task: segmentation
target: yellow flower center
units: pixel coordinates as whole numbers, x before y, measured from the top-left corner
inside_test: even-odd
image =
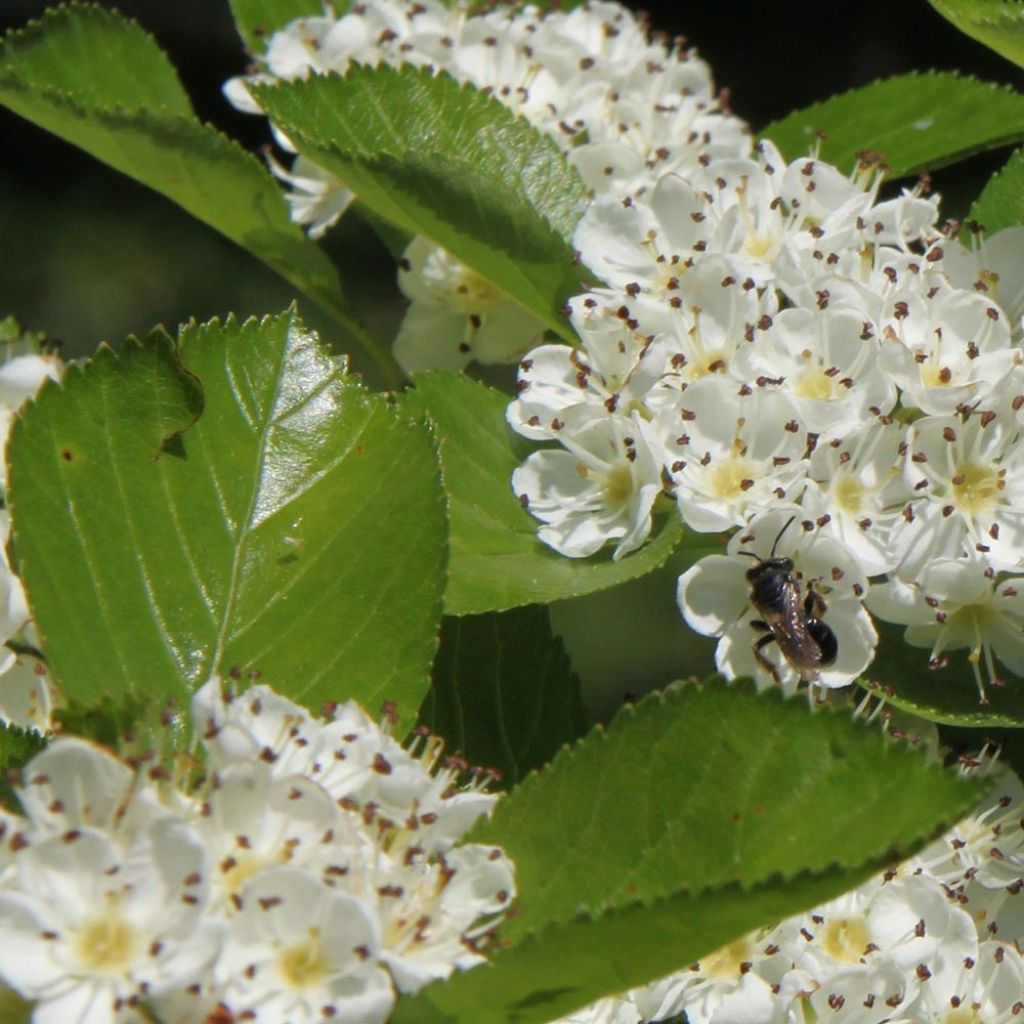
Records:
[[[841,473],[835,479],[833,485],[833,495],[836,502],[843,511],[852,516],[859,514],[864,502],[867,491],[862,484],[853,474]]]
[[[705,975],[716,980],[729,980],[738,979],[743,973],[742,965],[751,961],[752,946],[749,938],[743,937],[725,946],[706,957],[701,959],[700,966]]]
[[[622,506],[628,502],[634,491],[632,477],[629,467],[623,464],[619,464],[614,466],[606,476],[603,491],[604,500],[607,506],[612,509]]]
[[[279,965],[282,977],[292,988],[303,989],[322,982],[328,975],[328,963],[318,929],[311,929],[308,938],[285,949],[279,954]]]
[[[862,957],[869,942],[868,932],[862,919],[837,918],[828,920],[824,929],[819,935],[822,948],[836,961],[848,964],[855,963]]]
[[[979,1009],[973,1005],[968,1003],[963,1003],[957,1008],[948,1010],[943,1019],[943,1024],[981,1024],[982,1018],[979,1013]]]
[[[751,230],[746,235],[742,248],[742,253],[750,259],[762,261],[768,259],[774,247],[775,239],[767,233]]]
[[[953,498],[958,509],[966,515],[977,516],[991,511],[998,506],[1001,492],[1005,486],[1004,479],[1005,471],[997,470],[990,466],[967,462],[957,467],[957,471],[953,478]]]
[[[502,305],[506,300],[505,294],[491,283],[468,268],[463,268],[455,278],[450,292],[452,305],[461,313],[469,314],[489,312]]]
[[[108,915],[89,921],[75,936],[73,944],[74,955],[85,971],[115,973],[124,970],[136,956],[141,941],[137,932],[117,911],[116,907],[111,907]]]
[[[821,400],[832,400],[836,394],[834,379],[825,373],[820,366],[808,366],[797,378],[794,383],[793,392],[796,396]]]
[[[736,500],[762,475],[761,470],[754,462],[741,455],[735,455],[727,459],[712,465],[709,472],[711,492],[718,498],[728,501]]]
[[[927,360],[920,365],[920,377],[922,384],[928,387],[943,387],[960,383],[959,377],[955,379],[951,369],[933,360]]]

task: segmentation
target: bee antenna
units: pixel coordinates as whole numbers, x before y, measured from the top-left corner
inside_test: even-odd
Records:
[[[782,527],[776,537],[771,550],[770,559],[774,558],[777,546],[783,535],[796,518],[796,514],[793,514]]]
[[[752,552],[743,550],[738,550],[737,554],[746,556],[754,558],[756,560],[761,561],[760,556]]]

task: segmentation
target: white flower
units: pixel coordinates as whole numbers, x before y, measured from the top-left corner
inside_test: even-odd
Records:
[[[777,936],[767,928],[740,937],[701,959],[687,969],[654,983],[632,991],[630,995],[644,1021],[667,1020],[683,1013],[692,1024],[712,1024],[737,1020],[767,1020],[771,1015],[775,997],[773,989],[791,962],[791,958],[776,940]]]
[[[887,418],[869,418],[863,424],[832,440],[819,440],[810,458],[808,475],[800,503],[806,517],[849,548],[866,576],[874,576],[892,570],[900,559],[892,543],[892,535],[903,508],[913,493],[905,483],[902,471],[906,429]]]
[[[508,907],[514,888],[512,865],[500,849],[470,844],[457,847],[428,866],[414,844],[391,851],[387,866],[380,864],[376,880],[377,908],[384,932],[382,958],[389,968],[399,992],[415,992],[429,981],[450,976],[454,968],[465,969],[484,962],[476,944],[490,935],[498,919]]]
[[[880,363],[880,346],[869,321],[860,310],[831,306],[818,310],[790,308],[779,312],[754,343],[740,349],[735,372],[751,383],[782,389],[794,400],[802,423],[810,431],[828,438],[840,437],[872,416],[888,415],[895,404],[898,392]]]
[[[350,893],[330,889],[304,871],[289,866],[268,869],[245,884],[240,897],[241,904],[216,971],[223,988],[222,1000],[235,1014],[272,1024],[287,1020],[295,1024],[331,1019],[349,1024],[376,1024],[387,1019],[395,999],[389,977],[379,962],[381,942],[379,924],[371,908]]]
[[[1006,314],[1014,341],[1019,343],[1024,335],[1024,270],[1020,255],[1024,248],[1024,226],[1005,229],[978,241],[976,248],[969,250],[955,240],[950,240],[943,245],[942,269],[955,287],[977,291],[997,303]]]
[[[1022,353],[1010,345],[1010,327],[1005,313],[989,299],[977,292],[960,290],[941,294],[934,300],[917,293],[890,296],[885,315],[880,324],[883,340],[882,363],[894,381],[918,409],[935,415],[950,414],[960,407],[988,401],[1012,369],[1022,365]]]
[[[315,876],[334,878],[348,874],[364,876],[373,857],[373,845],[349,815],[345,815],[327,792],[301,774],[275,775],[266,763],[251,760],[235,763],[216,773],[197,828],[215,866],[212,899],[226,916],[232,916],[241,904],[240,892],[248,880],[268,868],[283,864],[301,866]]]
[[[583,346],[579,349],[557,344],[542,345],[528,353],[518,366],[517,399],[509,405],[506,415],[509,423],[519,434],[539,441],[557,438],[564,428],[566,416],[580,422],[590,418],[603,418],[615,413],[628,416],[635,411],[647,420],[651,417],[644,401],[664,373],[668,348],[641,332],[617,293],[595,292],[574,298],[569,304],[571,320]]]
[[[573,240],[584,263],[609,284],[620,289],[642,290],[658,298],[670,299],[681,278],[708,249],[712,211],[710,198],[684,179],[675,175],[665,175],[650,192],[645,188],[624,197],[600,197],[588,208],[577,225]]]
[[[1004,771],[996,788],[975,812],[967,816],[919,855],[917,860],[929,874],[950,887],[967,881],[991,890],[1003,889],[1008,886],[1021,890],[1024,876],[1024,819],[1020,813],[1024,804],[1024,783],[1012,772]]]
[[[399,286],[411,302],[394,343],[395,357],[408,373],[437,369],[463,369],[470,361],[486,364],[514,362],[539,341],[545,326],[496,287],[427,239],[418,236],[408,246],[400,263]]]
[[[800,934],[807,940],[796,961],[798,966],[817,978],[827,979],[837,967],[865,964],[877,969],[892,965],[897,968],[905,1001],[915,994],[921,967],[934,972],[944,964],[974,954],[978,937],[970,915],[950,900],[938,879],[922,874],[888,880],[878,876],[852,892],[811,911],[800,919]]]
[[[676,409],[668,409],[656,421],[663,437],[680,516],[687,525],[698,532],[715,532],[741,525],[758,512],[798,498],[806,471],[807,436],[793,401],[782,392],[739,385],[728,379],[705,377],[686,387]]]
[[[926,564],[938,558],[954,558],[968,554],[999,569],[1011,571],[1024,566],[1024,446],[1020,442],[1022,428],[1009,409],[964,411],[960,416],[928,416],[913,422],[908,434],[909,453],[904,465],[907,485],[915,496],[907,505],[892,542],[900,557],[899,573],[909,580],[915,579]]]
[[[969,558],[936,558],[922,568],[915,585],[893,580],[873,588],[866,604],[880,618],[906,625],[905,639],[911,645],[930,649],[929,663],[939,670],[949,662],[947,652],[967,648],[969,662],[983,703],[987,702],[985,687],[986,678],[992,685],[1003,685],[1003,680],[996,666],[996,659],[1018,676],[1024,677],[1024,577],[1001,578],[980,560]],[[941,685],[941,673],[936,679],[936,685]]]
[[[664,375],[648,399],[648,405],[655,409],[678,407],[681,401],[680,394],[688,385],[708,376],[724,376],[742,385],[755,378],[745,374],[741,364],[747,350],[759,347],[760,333],[770,328],[775,310],[774,296],[760,294],[749,279],[741,280],[734,276],[732,264],[723,257],[707,256],[682,275],[653,313],[650,301],[639,308],[640,330],[652,334],[665,344],[667,359]]]
[[[559,439],[565,450],[547,449],[533,453],[513,472],[512,487],[524,507],[545,524],[538,531],[539,539],[567,557],[586,557],[613,540],[616,544],[613,556],[616,560],[641,547],[651,532],[653,506],[662,489],[661,471],[663,458],[660,445],[649,425],[634,412],[631,417],[610,415],[602,419],[582,418],[567,414]]]
[[[843,546],[809,522],[788,524],[799,512],[785,507],[759,516],[746,530],[735,533],[729,542],[726,555],[710,555],[698,561],[678,579],[678,602],[685,620],[697,633],[720,638],[714,655],[718,669],[729,678],[752,675],[760,687],[778,681],[787,692],[795,689],[802,678],[827,688],[848,685],[860,675],[872,659],[877,638],[871,620],[860,603],[867,589],[867,579]],[[811,587],[828,604],[823,620],[836,638],[835,662],[815,667],[794,665],[772,648],[779,645],[766,639],[773,634],[754,624],[769,619],[772,609],[756,608],[751,600],[752,584],[747,573],[765,558],[790,559],[792,586],[786,590],[800,615]],[[818,642],[805,639],[808,651],[814,656]],[[759,657],[754,643],[762,644]]]
[[[205,851],[186,823],[166,816],[153,821],[124,847],[105,831],[89,827],[35,837],[17,853],[16,876],[0,894],[0,976],[23,997],[38,1001],[33,1024],[114,1024],[119,1005],[186,987],[202,977],[219,950],[219,923],[204,917],[208,875]]]
[[[837,1024],[880,1024],[891,1020],[893,1014],[903,1009],[907,1002],[906,986],[909,979],[906,973],[890,961],[881,960],[870,964],[859,963],[839,966],[829,971],[821,978],[816,978],[812,990],[805,995],[799,1012],[804,1019],[833,1021]]]
[[[1024,986],[1024,959],[1012,943],[989,941],[980,943],[975,955],[946,963],[940,971],[933,974],[923,982],[917,999],[903,1011],[907,1014],[892,1024],[957,1024],[964,1020],[1002,1024],[1019,1016]]]
[[[321,238],[340,218],[355,198],[354,194],[339,178],[315,164],[306,157],[298,155],[288,170],[274,159],[268,159],[269,166],[275,177],[289,185],[291,190],[285,193],[291,212],[291,220],[307,226],[309,237],[316,239]]]
[[[33,729],[38,732],[47,732],[51,727],[51,715],[55,701],[56,691],[48,675],[45,662],[29,654],[18,654],[0,676],[0,720],[22,728]]]

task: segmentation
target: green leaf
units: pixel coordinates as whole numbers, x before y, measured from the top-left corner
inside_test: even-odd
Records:
[[[1009,227],[1024,225],[1024,149],[1017,149],[1004,166],[991,177],[980,195],[971,208],[967,220],[978,223],[990,234]]]
[[[1019,0],[929,0],[932,6],[963,33],[980,42],[1019,66],[1024,68],[1024,4]]]
[[[576,677],[560,639],[552,635],[547,608],[529,607],[502,613],[444,619],[432,687],[420,713],[420,722],[446,739],[448,749],[465,757],[471,764],[497,770],[505,786],[514,784],[549,761],[564,744],[578,739],[586,730],[587,718]]]
[[[556,553],[537,540],[538,522],[523,509],[511,491],[511,474],[531,450],[529,445],[512,433],[503,416],[508,397],[457,373],[439,372],[418,376],[404,400],[410,411],[430,417],[439,438],[444,484],[448,499],[450,539],[449,583],[444,597],[448,615],[471,614],[583,595],[644,575],[662,565],[684,534],[676,515],[667,515],[650,544],[617,562],[609,556],[572,560]]]
[[[933,670],[928,667],[929,649],[909,645],[903,638],[904,628],[876,620],[879,642],[875,658],[860,685],[884,698],[889,703],[932,721],[968,727],[1000,726],[1024,728],[1024,680],[1010,675],[1004,687],[986,685],[987,705],[981,702],[978,688],[966,649],[949,651],[947,667]]]
[[[19,806],[12,784],[15,773],[31,760],[34,756],[46,747],[48,741],[42,734],[7,723],[0,722],[0,807],[17,811]]]
[[[130,110],[158,109],[168,115],[193,117],[192,105],[175,71],[152,36],[136,23],[125,19],[115,11],[92,4],[54,6],[22,30],[5,35],[0,53],[0,63],[16,69],[23,84],[39,90],[52,90],[73,98],[84,107],[120,108]]]
[[[319,0],[229,0],[238,32],[249,50],[254,53],[262,53],[271,34],[283,28],[290,22],[298,18],[323,16],[324,4]]]
[[[396,1021],[472,1022],[486,1020],[542,1024],[604,995],[648,981],[694,961],[741,934],[814,905],[856,885],[898,857],[905,856],[964,813],[984,789],[928,762],[921,752],[893,742],[843,712],[810,712],[802,699],[785,701],[776,690],[758,696],[750,685],[712,683],[675,686],[621,712],[606,732],[593,732],[506,796],[474,839],[502,846],[515,862],[521,912],[502,927],[508,947],[495,953],[490,966],[430,987],[400,1010]]]
[[[820,132],[827,133],[820,145],[820,158],[845,169],[852,169],[861,150],[881,154],[895,177],[936,169],[979,152],[1024,140],[1024,97],[1010,89],[950,73],[927,72],[902,75],[862,87],[795,112],[764,127],[760,135],[775,142],[789,161],[806,155],[815,148]]]
[[[370,353],[391,382],[401,379],[386,355],[371,346],[346,305],[336,272],[327,257],[293,222],[281,189],[261,161],[213,128],[196,120],[167,58],[136,24],[102,7],[74,5],[55,8],[21,31],[8,33],[0,43],[0,103],[161,194],[252,253],[325,308]]]
[[[257,673],[281,691],[316,708],[324,699],[356,698],[373,711],[384,697],[397,701],[408,723],[425,694],[439,620],[445,544],[445,517],[432,438],[380,397],[370,395],[343,372],[293,312],[260,321],[194,324],[182,329],[178,348],[162,333],[116,351],[104,347],[85,368],[71,365],[62,385],[50,384],[16,421],[10,446],[10,490],[16,550],[51,670],[63,692],[85,703],[128,694],[183,697],[212,673]]]
[[[567,299],[581,290],[580,280],[591,275],[573,261],[572,234],[587,201],[586,187],[553,141],[485,92],[428,69],[354,66],[345,76],[325,75],[253,89],[257,100],[302,153],[342,178],[371,210],[408,232],[430,238],[530,310],[556,332],[569,331],[561,310]]]

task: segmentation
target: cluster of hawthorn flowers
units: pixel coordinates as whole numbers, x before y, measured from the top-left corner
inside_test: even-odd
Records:
[[[715,92],[707,64],[684,46],[649,36],[646,23],[620,4],[598,0],[565,12],[510,5],[470,11],[470,5],[429,0],[370,0],[353,4],[338,18],[326,4],[324,16],[298,19],[272,35],[252,74],[230,80],[224,88],[228,99],[242,111],[262,113],[246,85],[331,72],[344,73],[352,64],[430,67],[486,91],[556,141],[596,195],[612,194],[673,172],[685,173],[701,159],[745,153],[749,148],[749,129]],[[413,239],[404,255],[398,282],[411,303],[395,342],[395,356],[408,372],[444,367],[458,370],[470,362],[511,363],[535,344],[545,328],[493,286],[425,239]],[[336,222],[354,197],[342,182],[301,155],[287,168],[272,162],[272,168],[288,185],[293,217],[317,238]],[[277,140],[287,152],[294,148],[278,131]]]
[[[716,94],[708,66],[691,50],[649,35],[645,22],[615,2],[591,2],[566,13],[519,6],[477,13],[431,0],[371,0],[343,14],[298,20],[273,36],[257,69],[225,86],[236,106],[257,112],[246,83],[346,70],[352,62],[425,65],[485,89],[557,141],[595,194],[574,236],[582,265],[603,283],[573,298],[566,307],[579,344],[544,343],[540,325],[444,251],[420,238],[409,244],[398,278],[412,304],[396,340],[396,354],[408,371],[519,359],[517,396],[507,412],[511,428],[545,446],[515,471],[512,489],[541,524],[539,539],[567,557],[583,558],[611,546],[616,560],[642,547],[669,500],[690,531],[732,534],[725,554],[702,559],[679,580],[679,606],[690,627],[716,638],[719,671],[794,689],[804,673],[777,653],[755,658],[747,569],[770,555],[792,559],[799,586],[823,599],[839,653],[811,679],[824,687],[848,685],[870,665],[878,641],[872,616],[900,625],[937,670],[947,665],[949,651],[966,648],[981,700],[1010,673],[1024,675],[1024,523],[1020,436],[1024,415],[1024,228],[977,236],[967,246],[939,223],[938,198],[920,185],[885,196],[882,158],[865,153],[853,169],[838,169],[811,155],[788,163],[769,141],[753,145],[749,129]],[[289,184],[294,216],[318,235],[336,220],[351,198],[343,184],[301,157],[277,172]]]
[[[826,687],[850,684],[871,662],[877,641],[871,615],[905,626],[909,643],[930,648],[931,665],[941,667],[949,650],[967,647],[981,698],[1009,672],[1024,674],[1024,534],[1017,468],[1023,418],[1024,229],[1011,229],[969,248],[936,228],[937,200],[914,189],[882,201],[878,168],[862,162],[850,179],[812,156],[788,164],[767,141],[748,157],[711,160],[619,198],[597,198],[576,234],[580,250],[608,284],[569,303],[580,347],[545,343],[519,362],[518,396],[508,409],[509,424],[527,437],[555,444],[531,455],[513,476],[513,490],[541,523],[540,539],[568,557],[585,557],[612,543],[616,559],[636,550],[649,538],[659,497],[668,495],[684,525],[695,532],[732,533],[725,554],[700,559],[679,581],[679,605],[691,628],[719,639],[715,659],[722,672],[795,687],[803,673],[783,659],[755,659],[751,625],[763,616],[751,603],[747,570],[772,555],[793,560],[797,581],[825,598],[839,655],[812,680]]]
[[[851,892],[777,925],[748,934],[678,973],[617,997],[606,998],[556,1024],[634,1024],[685,1019],[690,1024],[724,1024],[741,1021],[787,1024],[828,1021],[840,1024],[946,1024],[1016,1021],[1024,1012],[1024,784],[1007,772],[992,796],[980,809],[912,859],[875,877]]]
[[[0,721],[41,731],[48,728],[55,695],[43,660],[37,656],[34,630],[21,581],[11,568],[7,553],[10,519],[6,504],[6,461],[0,457],[0,536],[3,540],[3,550],[0,554],[0,644],[4,645],[0,650]],[[55,352],[47,350],[41,337],[25,336],[12,317],[0,322],[0,443],[5,443],[16,412],[25,400],[31,398],[46,379],[60,380],[63,362]]]
[[[204,757],[171,769],[145,757],[123,759],[84,739],[60,736],[23,768],[17,792],[24,814],[0,813],[0,979],[34,1005],[32,1024],[200,1024],[218,1019],[297,1024],[322,1020],[366,1024],[387,1020],[398,992],[414,992],[429,981],[477,964],[515,892],[512,865],[500,849],[458,841],[496,802],[479,775],[464,786],[465,764],[442,760],[439,743],[425,734],[404,748],[353,702],[330,708],[321,719],[259,684],[238,693],[213,679],[195,693],[191,717]]]

